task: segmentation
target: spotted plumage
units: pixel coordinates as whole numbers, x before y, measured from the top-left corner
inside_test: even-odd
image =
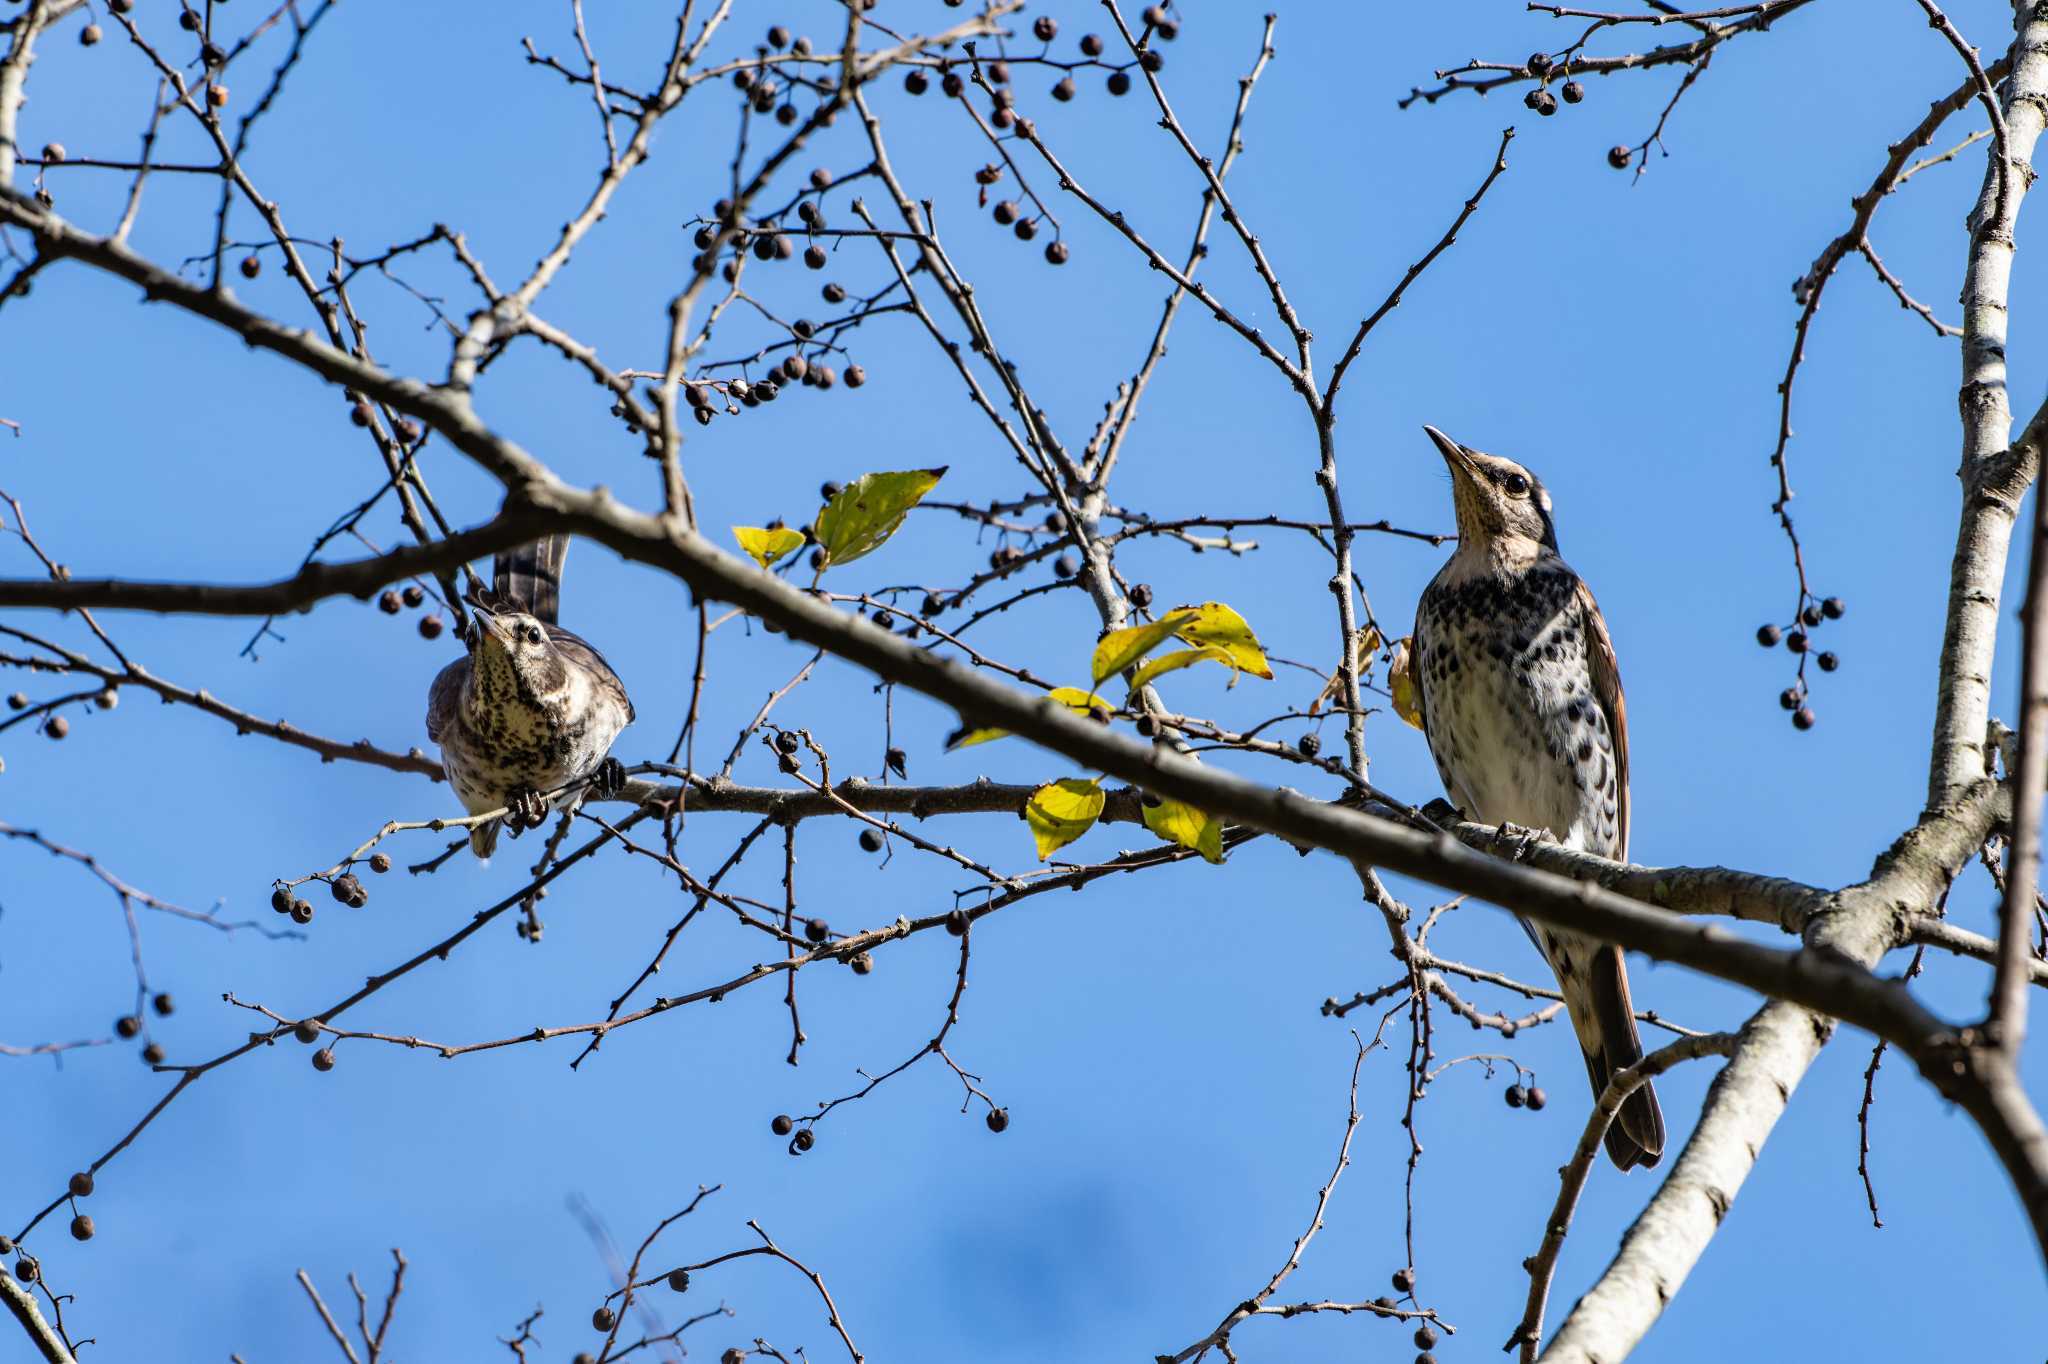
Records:
[[[1452,471],[1459,546],[1427,588],[1418,607],[1411,662],[1431,751],[1448,796],[1468,818],[1546,830],[1565,845],[1621,861],[1628,855],[1629,781],[1626,714],[1615,655],[1604,621],[1589,590],[1559,555],[1548,492],[1522,465],[1464,447],[1432,428],[1425,428]],[[1523,921],[1556,975],[1597,1096],[1613,1073],[1642,1057],[1620,948]],[[1657,1164],[1665,1139],[1654,1091],[1646,1084],[1632,1094],[1606,1135],[1607,1150],[1619,1168]]]
[[[471,814],[508,807],[514,832],[541,822],[550,807],[559,808],[582,795],[584,783],[614,789],[624,775],[609,749],[635,712],[622,684],[598,650],[554,622],[559,574],[567,540],[555,536],[496,559],[493,593],[479,597],[467,655],[444,668],[431,684],[426,721],[429,738],[441,746],[444,767],[456,796]],[[472,828],[469,841],[477,857],[488,858],[494,848],[502,819]]]

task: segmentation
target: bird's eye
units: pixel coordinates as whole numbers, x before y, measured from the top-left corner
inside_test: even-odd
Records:
[[[1528,495],[1531,486],[1529,480],[1520,473],[1510,473],[1503,480],[1503,487],[1511,496],[1520,497]]]
[[[542,631],[536,626],[529,625],[524,628],[523,636],[527,643],[538,644],[542,639]]]

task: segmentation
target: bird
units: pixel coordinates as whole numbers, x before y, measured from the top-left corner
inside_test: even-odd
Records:
[[[1450,470],[1458,535],[1457,548],[1429,583],[1418,604],[1410,665],[1428,742],[1447,795],[1467,819],[1545,831],[1566,847],[1625,862],[1630,830],[1628,729],[1613,641],[1593,594],[1559,554],[1550,495],[1536,475],[1519,463],[1462,445],[1432,426],[1423,428]],[[1597,1099],[1615,1073],[1643,1058],[1623,953],[1615,944],[1521,920],[1554,973]],[[1609,1157],[1620,1170],[1657,1165],[1665,1142],[1663,1119],[1653,1088],[1646,1082],[1630,1093],[1604,1137]]]
[[[471,815],[504,808],[509,814],[471,827],[471,852],[486,862],[495,849],[501,825],[509,823],[515,835],[544,821],[550,809],[565,808],[588,792],[599,797],[615,795],[625,782],[624,768],[609,752],[621,731],[634,720],[634,708],[619,677],[593,645],[558,624],[561,571],[570,538],[554,534],[494,557],[492,589],[471,594],[475,620],[465,639],[466,654],[439,671],[429,689],[426,726],[429,739],[440,745],[444,769],[454,793]]]

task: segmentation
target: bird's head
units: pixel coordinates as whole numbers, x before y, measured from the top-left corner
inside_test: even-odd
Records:
[[[1543,552],[1558,553],[1550,495],[1533,472],[1509,459],[1487,454],[1463,445],[1433,427],[1425,426],[1425,431],[1449,467],[1453,488],[1457,526],[1461,548],[1483,553],[1499,549],[1512,558],[1533,558]]]
[[[558,690],[564,681],[565,666],[543,623],[530,614],[508,610],[491,611],[479,608],[474,616],[477,624],[475,655],[479,672],[484,678],[507,683],[526,696],[537,697]]]

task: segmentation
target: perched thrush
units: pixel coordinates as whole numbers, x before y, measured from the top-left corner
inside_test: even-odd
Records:
[[[1459,538],[1457,548],[1426,589],[1418,606],[1411,665],[1431,750],[1447,794],[1468,819],[1547,830],[1565,846],[1626,861],[1629,830],[1628,734],[1615,651],[1593,594],[1559,555],[1548,492],[1531,472],[1510,460],[1475,451],[1428,427],[1424,428],[1450,468]],[[1613,1074],[1643,1057],[1620,947],[1522,921],[1555,974],[1597,1098]],[[1647,1082],[1632,1092],[1605,1135],[1608,1154],[1619,1168],[1656,1165],[1664,1147],[1664,1127],[1653,1089]]]
[[[504,807],[515,834],[544,821],[550,808],[562,808],[592,789],[600,794],[615,792],[624,780],[624,768],[608,752],[620,732],[634,718],[633,707],[620,680],[596,648],[558,625],[559,583],[569,538],[553,536],[495,557],[492,592],[475,596],[475,624],[467,640],[468,654],[445,667],[431,684],[426,722],[429,738],[441,745],[444,767],[457,797],[472,815]],[[503,819],[473,827],[470,845],[479,859],[491,856]]]

